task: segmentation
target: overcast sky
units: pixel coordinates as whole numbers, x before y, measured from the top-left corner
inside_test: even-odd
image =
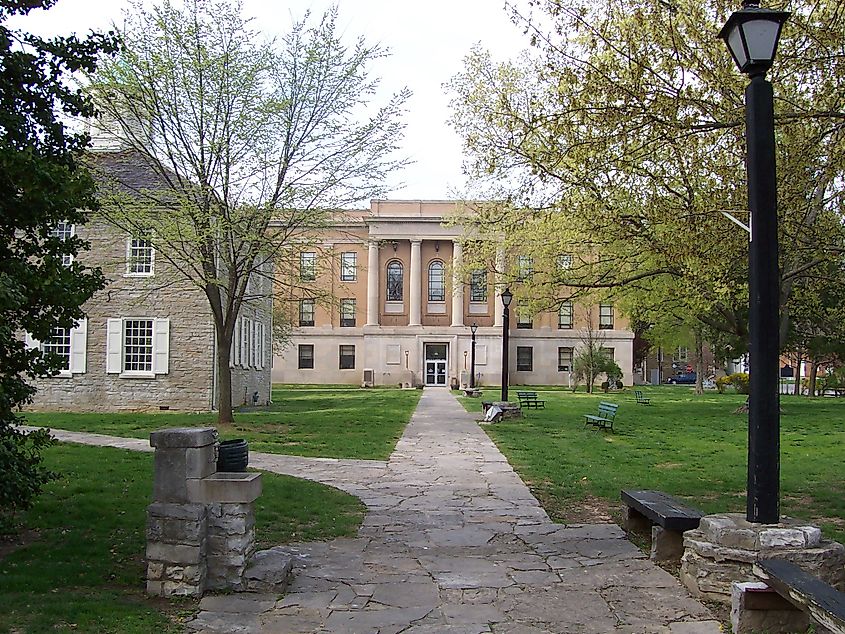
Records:
[[[373,67],[374,74],[382,77],[382,86],[388,94],[407,86],[414,92],[409,104],[404,152],[416,162],[394,179],[405,183],[405,188],[394,187],[386,197],[408,199],[443,199],[452,197],[463,188],[461,145],[459,139],[446,122],[449,115],[448,98],[441,85],[462,69],[462,59],[477,41],[491,50],[499,60],[514,57],[527,43],[519,28],[512,25],[504,8],[504,0],[427,0],[423,2],[403,0],[275,0],[245,0],[246,14],[257,18],[257,27],[271,35],[285,32],[294,18],[300,18],[308,9],[318,15],[335,2],[339,7],[339,24],[351,41],[359,35],[388,47],[393,54]],[[92,29],[107,30],[112,22],[121,23],[126,0],[60,0],[50,11],[34,11],[25,18],[10,21],[9,25],[44,35],[78,33],[82,35]]]

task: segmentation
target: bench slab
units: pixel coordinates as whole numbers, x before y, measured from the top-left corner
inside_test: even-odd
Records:
[[[621,497],[624,503],[629,507],[634,509],[653,522],[668,530],[682,532],[693,529],[698,528],[700,521],[704,514],[699,510],[689,506],[677,500],[673,497],[660,491],[646,490],[621,490]]]

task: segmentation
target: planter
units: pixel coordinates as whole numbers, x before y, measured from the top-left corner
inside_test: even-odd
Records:
[[[219,445],[218,449],[217,472],[245,472],[249,462],[248,449],[248,445],[246,441],[242,439],[240,439],[222,441]]]

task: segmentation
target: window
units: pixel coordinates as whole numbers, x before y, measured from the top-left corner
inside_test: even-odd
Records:
[[[150,239],[149,232],[145,232],[134,236],[130,236],[127,242],[127,265],[126,274],[130,276],[152,276],[154,273],[154,259],[155,252]]]
[[[528,346],[517,346],[517,371],[533,371],[533,348]]]
[[[386,299],[390,302],[399,302],[403,301],[403,267],[401,263],[397,261],[391,261],[387,266],[387,278]]]
[[[573,351],[572,347],[558,347],[558,372],[570,372],[572,367]]]
[[[673,362],[681,362],[686,363],[689,359],[689,355],[688,348],[684,346],[680,346],[677,350],[673,357]]]
[[[308,326],[314,326],[315,312],[315,299],[301,299],[299,306],[299,326],[303,327]]]
[[[356,301],[354,298],[340,299],[340,327],[354,327],[356,324]]]
[[[307,281],[312,281],[316,279],[316,252],[302,252],[300,255],[300,280]]]
[[[601,351],[607,358],[611,360],[615,360],[614,357],[615,352],[614,348],[603,347],[602,346]]]
[[[533,325],[532,317],[529,311],[527,306],[519,304],[517,308],[517,329],[531,329]]]
[[[339,369],[355,369],[355,345],[339,345]]]
[[[487,302],[487,274],[485,270],[477,270],[472,272],[471,276],[470,293],[470,302]]]
[[[599,329],[614,329],[614,317],[613,306],[609,304],[601,304],[599,312]]]
[[[431,302],[445,302],[445,268],[443,262],[436,260],[431,262],[429,266],[428,291],[429,295],[428,300]]]
[[[572,268],[573,258],[571,254],[563,254],[558,256],[557,261],[557,267],[559,271],[564,271]]]
[[[143,320],[125,320],[124,327],[123,344],[124,348],[123,361],[123,372],[130,373],[152,373],[153,367],[153,320],[145,319]]]
[[[533,274],[533,258],[530,256],[521,255],[517,257],[517,281],[530,281]]]
[[[71,346],[71,330],[66,328],[58,327],[53,327],[50,338],[42,342],[41,347],[42,352],[45,356],[49,354],[57,356],[60,360],[59,370],[63,373],[70,373]]]
[[[310,344],[298,345],[298,369],[314,369],[314,346]]]
[[[119,318],[107,318],[107,373],[131,377],[135,376],[151,378],[160,374],[169,374],[169,341],[170,321],[166,318],[154,318],[132,317],[123,319]]]
[[[341,255],[341,281],[356,281],[357,277],[357,252],[343,252]]]
[[[50,236],[65,241],[73,237],[75,232],[73,224],[68,223],[65,221],[59,221],[50,232]],[[62,262],[63,266],[70,266],[73,261],[73,255],[67,254],[62,254]]]
[[[558,329],[573,329],[573,305],[571,301],[563,301],[559,307],[558,320]]]

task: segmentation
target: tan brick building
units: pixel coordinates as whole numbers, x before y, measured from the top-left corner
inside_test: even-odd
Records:
[[[91,250],[79,256],[86,265],[101,267],[109,283],[105,289],[95,294],[83,307],[87,318],[71,331],[57,328],[49,341],[28,343],[52,351],[64,359],[64,370],[57,376],[36,380],[38,392],[31,408],[88,411],[171,409],[197,411],[216,409],[215,329],[207,299],[202,291],[184,279],[145,236],[131,235],[99,220],[77,227],[61,224],[56,229],[57,235],[78,235],[91,243]],[[270,396],[271,338],[271,292],[269,279],[255,279],[252,295],[265,297],[251,301],[241,311],[232,352],[233,404],[268,403]],[[156,179],[129,151],[98,152],[99,165],[131,190],[147,187]]]
[[[501,298],[502,286],[491,271],[476,271],[456,279],[453,272],[462,269],[462,228],[443,223],[456,209],[455,201],[404,201],[374,200],[369,211],[345,212],[332,229],[320,237],[320,247],[301,253],[299,274],[304,287],[310,283],[326,290],[335,300],[326,304],[305,294],[293,301],[289,316],[294,326],[288,348],[274,358],[273,381],[291,383],[326,383],[392,385],[447,385],[467,382],[471,365],[471,324],[477,324],[475,366],[478,385],[501,384],[503,314]],[[633,335],[623,317],[614,313],[612,305],[591,306],[564,304],[557,311],[532,315],[522,312],[515,301],[510,310],[509,378],[511,384],[569,385],[572,356],[582,344],[587,328],[597,334],[623,370],[625,384],[632,384]]]

